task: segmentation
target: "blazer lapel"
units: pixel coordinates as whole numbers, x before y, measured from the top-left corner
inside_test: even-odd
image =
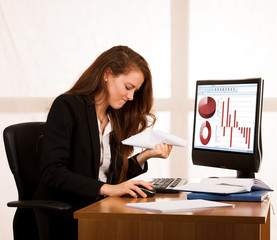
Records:
[[[95,158],[91,160],[93,161],[94,159],[95,167],[95,175],[97,178],[99,174],[100,156],[100,148],[99,133],[97,119],[95,107],[95,105],[87,105],[86,109],[87,111],[88,122],[90,130],[90,135],[93,152],[93,157]]]

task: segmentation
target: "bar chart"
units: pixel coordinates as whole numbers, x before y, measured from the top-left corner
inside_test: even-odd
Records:
[[[227,147],[231,148],[233,147],[237,148],[250,149],[253,144],[252,139],[252,134],[254,134],[255,107],[255,103],[252,98],[246,97],[236,97],[222,97],[218,99],[218,114],[217,112],[218,120],[216,126],[216,142],[221,142],[221,146],[223,144]]]

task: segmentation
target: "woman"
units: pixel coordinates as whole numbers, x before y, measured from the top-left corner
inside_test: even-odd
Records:
[[[152,185],[144,181],[127,180],[147,171],[147,160],[152,157],[167,158],[170,153],[172,146],[164,144],[158,144],[154,150],[148,149],[132,157],[133,147],[121,144],[121,141],[144,130],[155,123],[155,116],[150,112],[153,104],[152,79],[147,62],[137,53],[125,46],[116,46],[101,54],[83,74],[71,89],[64,94],[56,98],[49,112],[46,124],[41,161],[41,180],[34,199],[45,199],[58,200],[70,203],[73,207],[68,218],[73,221],[72,212],[90,204],[100,199],[104,196],[120,196],[129,194],[136,198],[136,192],[146,198],[146,194],[139,189],[138,184],[152,190]],[[73,227],[75,232],[71,234],[74,239],[77,228]],[[149,118],[152,118],[152,123],[148,124]]]

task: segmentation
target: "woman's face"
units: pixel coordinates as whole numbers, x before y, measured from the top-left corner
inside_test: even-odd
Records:
[[[129,74],[123,75],[123,74],[116,77],[115,77],[111,74],[106,78],[108,82],[106,82],[109,95],[108,102],[111,107],[115,109],[118,109],[122,108],[127,101],[131,101],[133,100],[135,91],[139,90],[144,81],[144,77],[143,73],[139,70],[133,70],[128,73]]]

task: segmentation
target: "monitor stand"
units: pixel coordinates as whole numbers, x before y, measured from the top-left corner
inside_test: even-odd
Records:
[[[250,172],[242,171],[237,170],[237,178],[255,178],[255,173],[254,172]]]

